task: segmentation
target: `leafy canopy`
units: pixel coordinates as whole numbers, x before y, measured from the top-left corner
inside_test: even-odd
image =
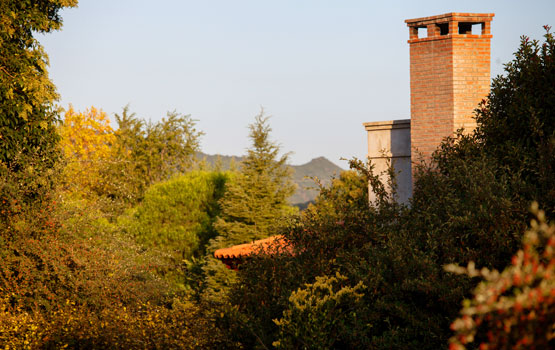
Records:
[[[114,150],[117,161],[109,175],[117,180],[108,195],[132,203],[141,199],[147,187],[154,183],[167,180],[174,174],[181,173],[191,169],[196,159],[195,156],[199,149],[200,139],[203,133],[197,130],[195,121],[188,115],[183,115],[176,112],[168,112],[166,117],[155,123],[146,123],[125,107],[121,115],[116,114],[118,128],[115,132],[115,139]]]
[[[196,160],[195,155],[198,150],[201,132],[196,130],[194,120],[189,116],[171,112],[168,116],[155,123],[146,123],[124,108],[122,115],[115,115],[118,126],[117,130],[113,130],[105,113],[93,107],[83,112],[75,112],[71,105],[58,129],[61,139],[61,144],[67,165],[65,170],[66,180],[65,187],[76,196],[96,200],[101,198],[113,204],[107,206],[106,211],[113,210],[138,203],[142,198],[147,188],[152,184],[170,179],[173,175],[192,169]]]
[[[0,3],[0,46],[2,50],[0,57],[0,162],[12,167],[24,157],[34,155],[40,157],[45,166],[49,166],[55,159],[54,149],[57,139],[54,129],[58,113],[53,104],[58,97],[55,87],[49,78],[47,70],[48,58],[42,47],[33,35],[37,32],[44,33],[59,29],[63,23],[58,11],[68,7],[75,7],[78,0],[5,0]]]
[[[183,288],[190,284],[199,285],[200,281],[185,281],[187,276],[184,270],[197,268],[198,262],[204,255],[208,241],[216,236],[214,221],[221,211],[218,202],[224,194],[225,186],[230,180],[233,174],[226,172],[195,170],[149,187],[141,203],[118,219],[118,225],[134,237],[139,243],[152,250],[159,251],[166,261],[166,268],[159,268],[158,272],[169,280],[173,280],[178,287]]]
[[[78,193],[86,197],[93,195],[98,195],[106,192],[109,180],[102,178],[106,169],[114,160],[114,150],[115,138],[113,130],[110,125],[110,121],[105,112],[92,107],[84,112],[76,112],[70,105],[58,130],[61,138],[60,145],[67,164],[64,169],[66,191],[73,193]]]

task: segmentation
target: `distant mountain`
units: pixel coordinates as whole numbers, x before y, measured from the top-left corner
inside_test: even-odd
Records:
[[[318,187],[312,178],[316,177],[324,184],[329,184],[333,176],[338,176],[343,169],[330,161],[324,157],[318,157],[303,165],[289,165],[293,170],[293,181],[297,186],[297,190],[290,198],[291,204],[298,206],[303,209],[312,201],[315,199],[318,193]],[[199,152],[197,155],[200,160],[204,159],[208,164],[215,165],[219,163],[221,169],[227,170],[234,161],[238,167],[243,158],[239,156],[210,155]]]
[[[294,195],[290,198],[290,202],[295,205],[304,204],[306,205],[310,202],[314,200],[319,192],[318,187],[313,178],[316,177],[324,184],[329,184],[333,176],[339,176],[339,173],[344,170],[324,157],[318,157],[305,164],[296,166],[290,166],[294,169],[293,180],[297,185],[297,189]]]
[[[233,162],[237,167],[244,157],[240,156],[214,155],[211,155],[200,152],[197,152],[197,156],[199,160],[203,160],[210,165],[215,166],[218,162],[220,167],[224,170],[228,170]]]

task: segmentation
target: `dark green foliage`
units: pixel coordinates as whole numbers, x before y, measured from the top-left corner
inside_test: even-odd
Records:
[[[450,182],[434,171],[422,176],[417,190],[452,199],[449,203],[423,200],[423,194],[415,193],[415,199],[421,200],[420,208],[410,209],[394,203],[383,193],[376,206],[368,206],[367,183],[378,179],[360,167],[359,173],[351,172],[345,173],[328,189],[324,188],[316,204],[305,211],[299,220],[294,222],[283,231],[294,250],[294,255],[277,256],[270,251],[249,262],[239,274],[240,280],[233,292],[233,301],[244,314],[250,329],[243,327],[233,332],[244,336],[243,342],[248,347],[260,343],[250,334],[255,332],[267,346],[279,338],[278,328],[268,320],[283,318],[282,312],[290,308],[290,293],[308,283],[313,283],[317,276],[333,276],[338,272],[347,277],[346,285],[364,284],[361,301],[356,301],[357,317],[340,335],[330,330],[328,337],[338,342],[320,348],[357,348],[362,347],[408,349],[437,349],[445,345],[450,335],[449,323],[456,316],[461,300],[473,285],[469,279],[444,273],[443,267],[445,263],[478,257],[492,265],[505,265],[510,252],[516,245],[517,236],[503,230],[510,224],[494,226],[497,221],[475,221],[482,211],[503,214],[503,192],[490,194],[481,207],[472,207],[483,196],[484,183],[489,179],[478,176],[477,168],[451,175]],[[469,188],[477,189],[476,194],[468,191],[463,195],[455,196],[454,183],[458,184],[468,179]],[[505,244],[495,245],[495,237]],[[499,215],[499,220],[507,219],[506,215]],[[309,340],[301,337],[298,344]]]
[[[395,204],[375,175],[358,162],[351,163],[358,171],[343,174],[328,188],[323,188],[315,204],[281,230],[293,254],[284,254],[270,248],[247,262],[238,275],[239,281],[232,291],[232,301],[240,314],[238,325],[230,331],[248,348],[268,348],[276,340],[293,348],[437,349],[446,347],[451,333],[449,326],[458,313],[462,300],[469,295],[476,282],[468,277],[449,274],[442,269],[445,264],[475,261],[476,265],[504,269],[517,249],[528,218],[527,210],[530,202],[539,199],[548,217],[553,218],[555,185],[553,181],[555,109],[553,39],[548,33],[545,45],[524,39],[514,61],[507,65],[507,76],[495,78],[489,100],[477,111],[478,129],[475,134],[446,139],[435,154],[432,168],[421,167],[415,179],[413,196],[410,208]],[[301,313],[294,317],[297,326],[278,328],[272,319],[291,320],[297,307],[291,300],[293,291],[304,290],[320,278],[331,278],[338,273],[346,277],[341,287],[353,287],[362,283],[361,296],[352,295],[344,310],[355,307],[357,317],[349,317],[340,334],[322,319],[322,330],[327,334],[314,338],[310,326],[311,318]],[[373,187],[378,200],[368,205],[367,183]],[[294,329],[307,329],[305,333],[295,333]]]
[[[271,247],[267,253],[258,256],[247,263],[239,274],[240,281],[231,293],[233,302],[243,314],[245,320],[229,333],[235,336],[239,335],[246,347],[261,347],[260,342],[269,347],[276,339],[277,326],[272,320],[282,318],[282,312],[289,307],[289,300],[291,292],[304,286],[305,283],[313,283],[317,276],[334,276],[340,266],[352,262],[346,253],[356,255],[373,240],[380,236],[379,230],[375,225],[373,218],[376,212],[368,207],[367,176],[353,171],[341,173],[340,178],[334,180],[329,188],[323,187],[317,201],[284,228],[282,232],[287,238],[292,254],[274,254]],[[349,280],[344,283],[351,284],[355,280]],[[385,211],[390,212],[392,208],[388,207]],[[370,236],[368,232],[376,232]]]
[[[476,142],[489,159],[495,159],[500,173],[510,173],[513,178],[512,183],[515,200],[523,200],[528,202],[527,207],[532,199],[538,200],[540,206],[550,211],[548,215],[554,216],[555,200],[555,120],[555,40],[549,26],[545,26],[546,32],[544,43],[522,36],[519,50],[515,54],[515,58],[505,66],[506,75],[497,77],[493,80],[490,98],[477,109],[476,119],[479,126],[475,134]]]

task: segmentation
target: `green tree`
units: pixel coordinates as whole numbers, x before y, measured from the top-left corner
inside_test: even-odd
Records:
[[[294,185],[292,185],[290,168],[286,166],[288,155],[279,156],[280,147],[270,140],[270,128],[267,117],[262,112],[255,117],[255,122],[249,126],[252,145],[247,154],[240,165],[240,169],[233,181],[227,187],[226,193],[220,202],[221,208],[221,215],[214,224],[219,236],[210,242],[208,250],[209,255],[205,269],[207,276],[207,285],[210,291],[219,292],[223,286],[228,286],[234,278],[233,274],[228,271],[223,264],[211,256],[215,250],[268,237],[274,233],[273,229],[281,218],[295,212],[294,208],[289,205],[287,200],[294,191]]]
[[[112,166],[106,168],[103,177],[107,179],[105,195],[118,201],[133,205],[141,200],[147,188],[152,184],[170,179],[173,175],[191,170],[196,160],[196,154],[199,149],[200,137],[204,134],[196,129],[194,120],[188,115],[182,115],[176,112],[168,112],[167,117],[155,123],[146,123],[137,117],[134,113],[130,113],[128,107],[124,107],[121,115],[116,114],[118,129],[114,132],[115,137]]]
[[[207,242],[216,236],[214,222],[220,211],[218,200],[223,196],[226,184],[231,177],[230,173],[210,171],[192,171],[163,182],[157,183],[148,188],[141,203],[129,213],[119,218],[119,225],[136,237],[138,242],[147,247],[161,251],[162,256],[166,257],[167,265],[160,273],[168,277],[181,287],[185,287],[184,276],[184,267],[191,264],[194,260],[204,256]],[[201,281],[188,281],[192,283]]]
[[[524,208],[528,208],[531,201],[536,200],[548,213],[552,218],[555,214],[555,141],[555,39],[549,26],[544,26],[545,31],[544,41],[532,40],[525,36],[521,37],[521,44],[512,61],[505,65],[506,74],[496,77],[493,81],[489,98],[483,102],[476,112],[478,127],[474,135],[475,142],[486,155],[497,162],[498,176],[511,174],[512,191],[514,195],[514,200],[525,201]]]
[[[255,123],[249,126],[252,145],[241,164],[240,171],[235,181],[228,186],[228,191],[221,202],[222,214],[215,224],[221,240],[225,240],[226,245],[240,244],[272,235],[271,229],[275,224],[277,220],[288,214],[293,210],[286,199],[295,191],[291,179],[291,171],[286,165],[288,154],[278,157],[279,147],[269,139],[271,129],[268,123],[268,118],[261,113],[255,119]]]
[[[47,70],[48,58],[39,42],[33,37],[34,33],[46,33],[60,28],[63,23],[58,11],[66,7],[75,7],[78,0],[5,0],[0,3],[0,46],[2,50],[0,57],[0,161],[9,167],[13,167],[24,158],[31,156],[39,159],[41,166],[49,167],[55,159],[55,147],[57,140],[55,129],[55,122],[58,118],[58,111],[52,103],[58,98],[55,87],[49,78]]]

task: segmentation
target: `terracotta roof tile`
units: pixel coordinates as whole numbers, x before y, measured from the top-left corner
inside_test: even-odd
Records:
[[[224,259],[237,259],[242,257],[246,257],[250,255],[255,251],[259,249],[268,247],[271,243],[275,242],[279,244],[280,246],[285,245],[285,238],[281,235],[276,235],[263,239],[254,241],[250,243],[241,244],[226,248],[219,249],[214,252],[214,257],[221,260]]]

